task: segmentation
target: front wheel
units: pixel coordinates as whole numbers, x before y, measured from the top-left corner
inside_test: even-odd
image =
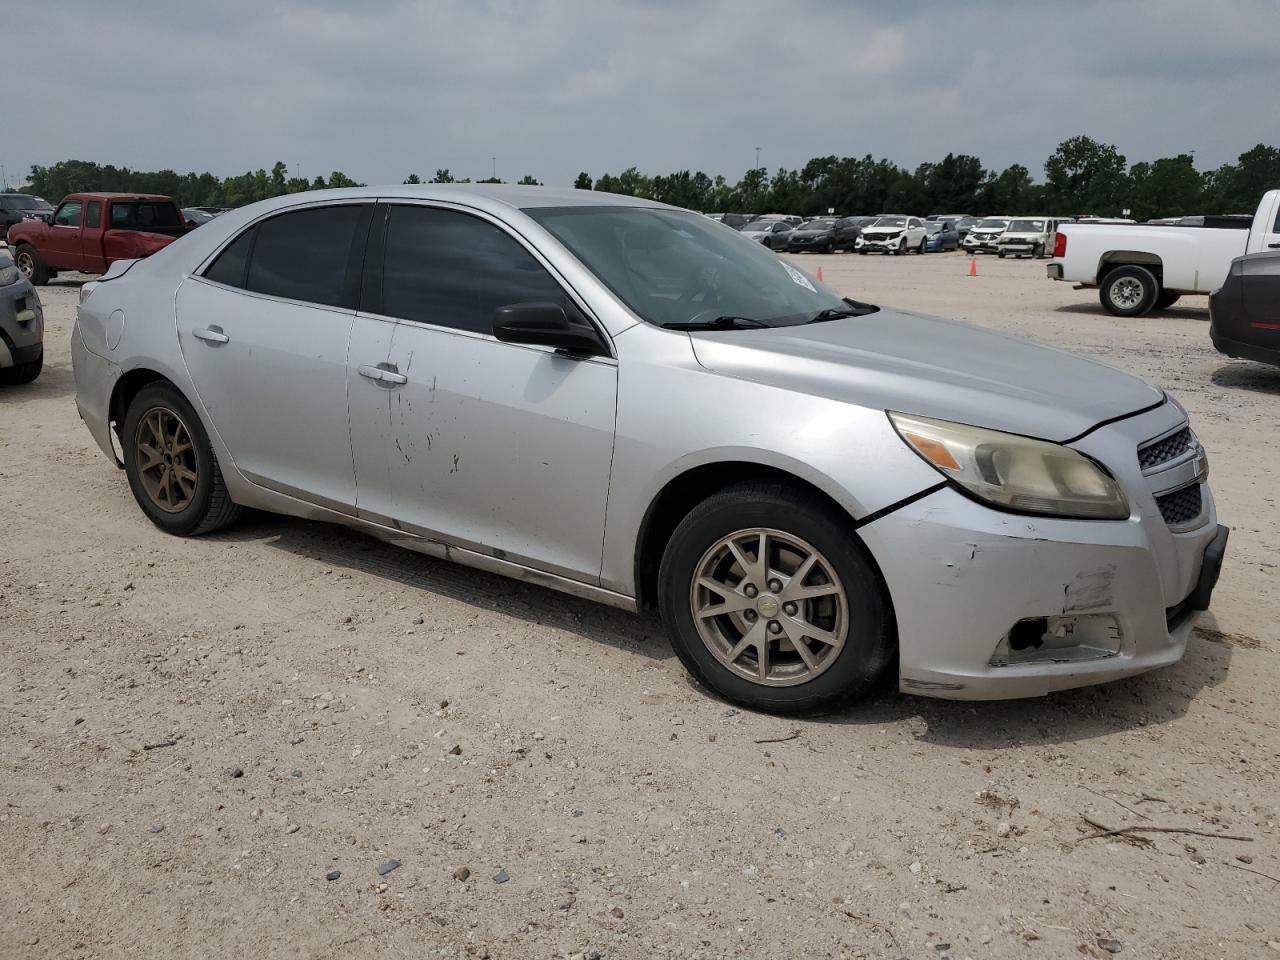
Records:
[[[127,477],[136,501],[154,524],[169,533],[180,536],[195,536],[215,531],[233,522],[241,510],[231,499],[207,435],[194,409],[176,388],[166,382],[145,386],[132,401],[125,416],[121,439]]]
[[[1035,246],[1033,252],[1033,259],[1040,259],[1044,257],[1045,253],[1045,245],[1042,243]]]
[[[894,255],[896,256],[906,254],[906,242],[903,238],[894,249]]]
[[[35,360],[7,368],[0,368],[0,385],[24,385],[35,381],[41,373],[43,364],[43,351]]]
[[[1099,295],[1102,306],[1113,315],[1123,317],[1139,317],[1146,314],[1153,306],[1159,292],[1159,284],[1154,275],[1144,267],[1136,265],[1119,266],[1105,275],[1100,286]]]
[[[659,604],[674,650],[695,679],[726,698],[755,709],[786,713],[834,709],[858,700],[870,690],[892,660],[894,645],[891,615],[880,577],[854,537],[848,533],[848,519],[807,492],[780,483],[744,482],[721,491],[695,507],[673,532],[659,570]]]
[[[50,275],[48,268],[43,262],[35,248],[28,244],[19,244],[15,252],[14,262],[21,274],[35,286],[42,286],[48,283]]]

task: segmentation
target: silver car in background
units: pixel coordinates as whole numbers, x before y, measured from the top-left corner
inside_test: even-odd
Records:
[[[734,701],[779,713],[831,708],[859,699],[892,664],[904,691],[964,699],[1028,696],[1122,677],[1178,661],[1197,612],[1207,607],[1226,543],[1206,481],[1205,456],[1181,406],[1147,383],[1099,363],[948,321],[847,300],[754,242],[699,215],[639,199],[583,191],[478,185],[344,189],[286,196],[229,212],[142,261],[119,263],[84,291],[72,344],[79,411],[100,448],[123,466],[140,509],[164,531],[191,536],[224,527],[243,506],[348,524],[396,544],[629,609],[658,607],[679,658],[700,682]]]

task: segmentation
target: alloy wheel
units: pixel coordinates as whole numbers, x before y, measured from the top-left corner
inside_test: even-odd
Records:
[[[1128,310],[1137,308],[1141,303],[1145,294],[1145,290],[1141,282],[1137,278],[1125,276],[1115,281],[1111,286],[1109,294],[1111,300],[1119,309]]]
[[[17,253],[15,263],[21,273],[27,280],[31,280],[35,271],[35,266],[34,259],[28,251],[23,250]]]
[[[835,663],[848,638],[848,596],[831,563],[816,548],[799,537],[771,528],[752,528],[735,532],[716,541],[698,562],[690,593],[691,610],[700,639],[717,660],[739,677],[763,686],[790,686],[811,681]]]
[[[169,513],[177,513],[187,508],[195,494],[198,478],[194,447],[188,427],[177,413],[165,407],[155,407],[148,411],[139,422],[134,445],[139,478],[148,497],[157,507]]]

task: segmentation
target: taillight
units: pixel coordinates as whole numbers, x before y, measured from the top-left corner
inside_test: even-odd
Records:
[[[1061,258],[1065,256],[1067,245],[1067,236],[1060,231],[1055,233],[1054,251],[1053,254],[1054,258]]]

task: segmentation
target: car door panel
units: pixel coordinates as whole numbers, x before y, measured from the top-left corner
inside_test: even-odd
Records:
[[[427,205],[386,205],[385,236],[371,236],[362,310],[356,321],[348,376],[359,515],[413,533],[589,583],[598,583],[616,412],[617,368],[612,358],[573,359],[548,348],[500,342],[491,334],[493,310],[504,303],[558,301],[572,313],[578,306],[530,249],[490,219]],[[389,384],[360,373],[360,368],[380,365],[405,381]]]
[[[41,254],[47,266],[56,270],[75,270],[81,267],[80,233],[84,204],[81,200],[68,200],[61,204],[52,219]]]
[[[201,407],[240,471],[253,482],[342,512],[355,513],[355,478],[347,404],[348,349],[354,316],[360,264],[373,204],[321,205],[278,215],[252,227],[224,249],[202,277],[188,277],[177,291],[177,322],[179,343]]]

